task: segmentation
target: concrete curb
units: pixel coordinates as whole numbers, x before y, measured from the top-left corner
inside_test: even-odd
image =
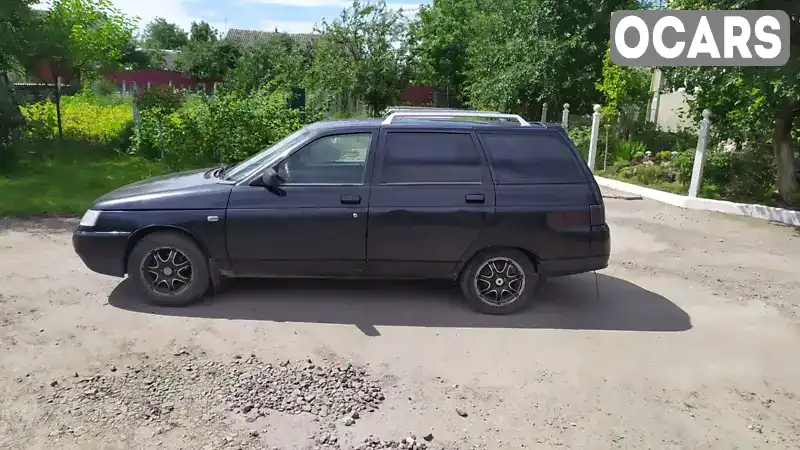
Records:
[[[782,208],[771,207],[755,204],[743,204],[726,201],[690,197],[666,192],[602,177],[595,176],[598,185],[620,191],[634,194],[675,206],[688,209],[713,211],[737,215],[747,216],[794,226],[800,226],[800,211],[795,211]]]

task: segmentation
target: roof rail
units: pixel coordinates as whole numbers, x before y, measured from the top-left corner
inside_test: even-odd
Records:
[[[496,112],[457,110],[418,111],[401,110],[390,112],[381,125],[387,125],[392,123],[394,118],[399,117],[426,118],[444,118],[467,117],[479,117],[501,119],[512,119],[517,121],[522,126],[530,126],[530,123],[526,121],[520,116],[516,114],[505,114]],[[538,122],[533,122],[539,125],[546,126]]]
[[[384,110],[381,116],[385,118],[389,115],[396,112],[423,112],[427,111],[434,112],[462,112],[466,113],[481,112],[491,112],[497,114],[501,114],[496,111],[486,111],[468,110],[453,108],[427,107],[401,106],[399,107],[390,107]]]

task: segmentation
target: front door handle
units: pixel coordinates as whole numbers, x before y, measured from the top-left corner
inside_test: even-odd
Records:
[[[344,195],[346,196],[341,196],[340,200],[342,205],[343,204],[356,205],[361,203],[361,199],[360,195],[349,195],[351,196]]]
[[[479,203],[481,204],[485,202],[485,198],[484,194],[466,194],[465,199],[466,203],[472,204]]]

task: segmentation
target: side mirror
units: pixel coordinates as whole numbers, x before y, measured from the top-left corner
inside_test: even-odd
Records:
[[[266,168],[259,178],[255,179],[251,185],[262,186],[270,190],[274,191],[278,189],[285,181],[282,177],[280,177],[274,168],[268,167],[270,168]]]

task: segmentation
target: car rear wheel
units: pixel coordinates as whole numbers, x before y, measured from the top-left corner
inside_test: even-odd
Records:
[[[475,257],[461,274],[460,281],[461,289],[468,304],[477,311],[488,314],[509,314],[517,311],[525,306],[532,299],[539,277],[535,265],[523,252],[513,249],[500,249],[486,251]]]
[[[183,306],[199,300],[208,290],[210,282],[208,264],[204,254],[194,241],[183,235],[173,232],[159,232],[145,236],[139,241],[131,252],[127,263],[128,275],[134,286],[145,298],[148,303],[161,306]]]

